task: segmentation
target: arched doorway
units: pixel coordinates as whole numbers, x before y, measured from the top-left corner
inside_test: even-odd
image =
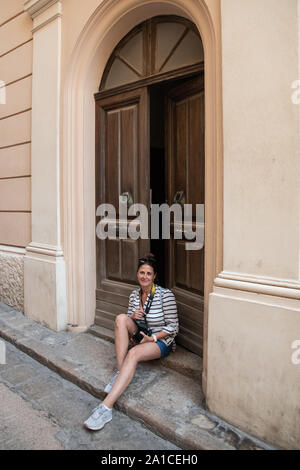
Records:
[[[120,41],[109,58],[98,92],[95,96],[96,104],[96,204],[109,203],[117,209],[115,224],[119,227],[119,196],[125,193],[132,203],[141,203],[150,209],[151,203],[171,205],[178,200],[183,204],[204,204],[205,143],[204,106],[204,54],[202,42],[196,27],[190,20],[177,16],[159,16],[147,20],[137,26]],[[123,239],[118,229],[116,239],[97,240],[97,279],[95,324],[113,329],[115,316],[127,308],[129,295],[136,282],[136,260],[151,250],[160,260],[160,284],[172,289],[177,299],[180,325],[180,331],[177,342],[195,353],[202,355],[203,347],[204,283],[204,249],[189,251],[185,250],[186,238],[177,239],[175,231],[179,229],[171,223],[171,240],[154,239],[142,240]],[[193,218],[193,230],[196,224],[194,209]]]
[[[91,16],[85,20],[86,24],[80,33],[65,68],[66,73],[63,84],[63,129],[62,140],[63,162],[62,175],[64,239],[64,252],[66,260],[68,323],[77,326],[79,330],[86,328],[94,323],[96,300],[95,294],[96,284],[95,210],[95,104],[93,95],[99,86],[99,82],[112,51],[120,39],[136,25],[154,15],[174,14],[191,19],[196,25],[203,41],[205,60],[205,245],[204,333],[203,368],[203,389],[206,390],[208,319],[209,295],[212,291],[214,278],[223,268],[223,146],[222,123],[222,82],[220,8],[220,1],[211,2],[188,0],[165,0],[158,2],[154,0],[107,0],[99,5]]]

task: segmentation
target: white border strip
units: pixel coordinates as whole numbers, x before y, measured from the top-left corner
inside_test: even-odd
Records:
[[[26,249],[24,248],[20,248],[12,246],[2,245],[0,245],[0,254],[1,252],[8,253],[21,255],[25,255],[26,253]]]
[[[298,75],[299,75],[298,79],[300,79],[300,0],[298,0],[298,14],[297,12],[298,20]]]
[[[298,28],[298,75],[297,79],[300,80],[300,0],[298,0],[297,6]],[[298,127],[300,133],[300,105],[296,105],[298,106]],[[300,282],[300,251],[299,249],[298,268],[298,276]],[[298,232],[300,235],[300,217],[299,220],[299,232]]]

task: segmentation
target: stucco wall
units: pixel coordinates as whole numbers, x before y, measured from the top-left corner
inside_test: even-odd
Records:
[[[31,238],[31,171],[30,156],[31,128],[32,46],[32,21],[24,11],[24,0],[1,0],[0,17],[0,45],[1,65],[0,80],[5,83],[6,97],[6,103],[0,105],[0,244],[22,247],[26,247]]]
[[[208,337],[208,380],[207,403],[212,411],[249,432],[275,445],[285,448],[300,448],[300,410],[299,406],[300,366],[292,363],[292,343],[300,337],[299,231],[300,149],[299,117],[300,107],[292,103],[292,83],[299,78],[298,0],[222,0],[224,168],[224,270],[215,281],[214,293],[210,295]]]
[[[0,105],[0,300],[21,311],[24,311],[24,250],[13,250],[9,247],[26,247],[31,239],[31,119],[32,97],[32,21],[24,11],[24,0],[0,0],[0,47],[1,63],[0,76],[1,84],[5,86],[5,100]]]
[[[251,434],[269,443],[284,449],[300,449],[300,406],[299,401],[300,379],[300,364],[293,363],[292,355],[295,351],[292,347],[293,342],[300,339],[299,330],[300,318],[299,301],[279,300],[257,294],[247,295],[242,292],[220,290],[211,295],[210,302],[208,353],[208,405],[212,412]]]
[[[299,107],[292,103],[292,84],[298,77],[298,39],[297,0],[222,0],[222,42],[224,124],[224,271],[245,273],[284,279],[299,280],[299,245],[300,241],[299,224],[300,203],[299,192],[300,160]]]

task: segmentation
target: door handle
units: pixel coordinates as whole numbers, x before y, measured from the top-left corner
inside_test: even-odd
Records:
[[[125,204],[126,202],[128,209],[133,203],[133,199],[130,192],[123,192],[120,196],[120,198],[121,202]]]
[[[176,204],[181,204],[183,206],[185,202],[185,198],[184,191],[177,191],[174,196],[173,201]]]

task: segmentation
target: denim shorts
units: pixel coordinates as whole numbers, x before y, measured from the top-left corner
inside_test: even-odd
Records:
[[[170,346],[167,346],[163,341],[159,340],[156,343],[159,347],[161,351],[161,358],[168,356],[172,349],[172,345],[173,343],[170,344]]]

